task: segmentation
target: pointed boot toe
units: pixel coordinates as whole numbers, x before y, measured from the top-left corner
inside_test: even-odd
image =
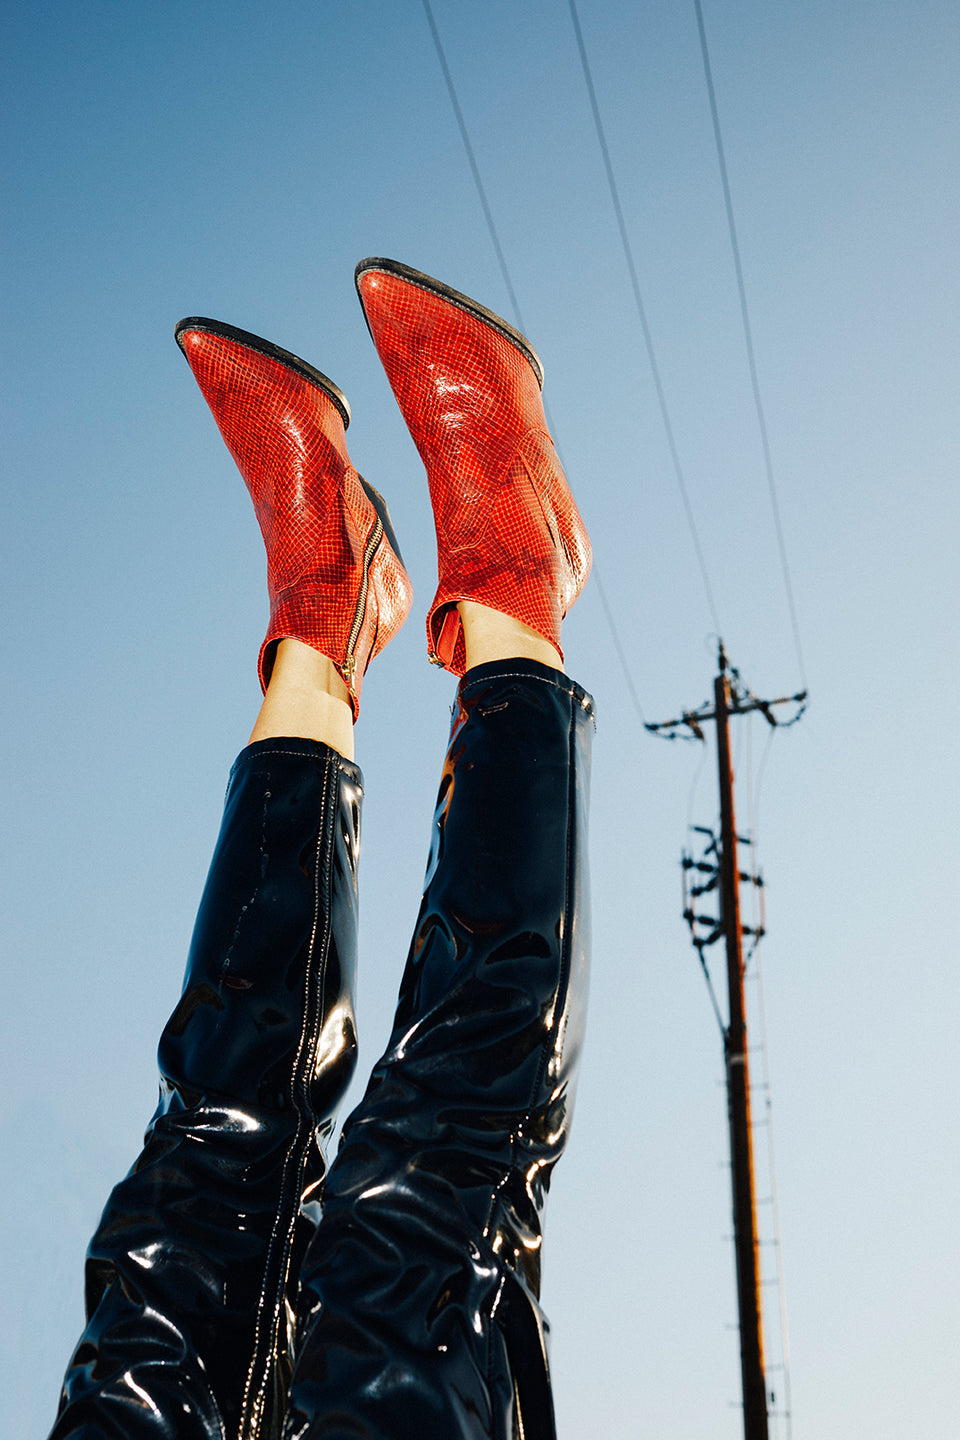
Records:
[[[298,357],[261,338],[218,321],[194,317],[179,322],[174,333],[250,493],[267,552],[270,623],[258,658],[261,686],[267,687],[278,640],[294,637],[326,655],[334,663],[348,689],[355,718],[366,666],[401,629],[413,597],[383,498],[359,476],[348,455],[345,434],[351,413],[345,396],[330,379]]]
[[[426,622],[430,660],[462,675],[466,658],[457,602],[471,600],[512,616],[545,637],[561,655],[560,625],[588,579],[591,545],[548,432],[541,396],[543,373],[538,355],[523,335],[490,310],[438,281],[395,261],[373,257],[358,264],[355,281],[370,333],[427,472],[438,540],[438,588]]]

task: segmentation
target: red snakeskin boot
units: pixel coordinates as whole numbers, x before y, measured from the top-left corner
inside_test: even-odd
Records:
[[[472,600],[516,618],[545,637],[562,657],[560,623],[582,590],[591,565],[591,546],[547,429],[541,397],[543,370],[535,351],[518,331],[487,309],[432,278],[392,260],[371,257],[357,265],[356,284],[370,331],[395,395],[427,471],[437,531],[439,586],[426,621],[430,659],[461,676],[466,663],[457,601]]]
[[[192,316],[178,323],[174,333],[250,492],[267,551],[270,622],[259,657],[260,684],[266,689],[278,640],[289,637],[303,641],[332,660],[349,691],[354,719],[358,712],[362,681],[368,664],[398,632],[409,611],[413,595],[383,498],[357,474],[349,458],[344,435],[351,415],[346,398],[332,381],[298,357],[252,334],[217,321]]]

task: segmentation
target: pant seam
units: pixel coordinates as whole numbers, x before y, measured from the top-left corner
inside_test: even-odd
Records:
[[[499,1195],[517,1169],[518,1142],[528,1127],[537,1093],[542,1084],[559,1019],[564,1010],[569,989],[571,947],[572,943],[572,887],[575,790],[575,743],[576,731],[575,712],[571,703],[567,731],[567,768],[563,916],[563,934],[556,999],[549,1035],[543,1042],[536,1076],[524,1111],[511,1136],[511,1155],[509,1164],[491,1193],[484,1233],[488,1235],[495,1213]],[[571,691],[565,691],[571,701],[578,699]]]
[[[330,920],[329,894],[333,877],[329,859],[333,814],[339,785],[340,766],[331,758],[325,763],[314,869],[314,906],[304,985],[304,1014],[300,1040],[291,1073],[290,1098],[296,1117],[296,1128],[285,1160],[281,1188],[281,1197],[267,1252],[252,1353],[243,1395],[239,1440],[256,1433],[262,1413],[272,1364],[276,1362],[276,1340],[284,1289],[287,1282],[292,1236],[299,1204],[299,1186],[314,1126],[307,1124],[309,1103],[306,1093],[299,1095],[303,1085],[302,1060],[314,1050],[323,1013]],[[278,1244],[282,1247],[268,1317],[266,1310],[269,1275]],[[321,911],[321,888],[327,900],[318,968],[314,962]],[[269,1326],[270,1351],[263,1354],[264,1322]],[[250,1394],[258,1366],[263,1365],[255,1396]],[[321,858],[326,850],[327,861],[321,878]],[[298,752],[272,750],[269,754],[293,754]],[[320,1004],[314,1009],[313,1001],[318,990]],[[295,1189],[292,1203],[287,1205],[292,1185]],[[289,1214],[284,1227],[284,1211]]]
[[[549,1050],[553,1044],[553,1036],[565,1007],[569,985],[572,918],[571,885],[574,826],[572,822],[575,799],[575,766],[574,761],[575,721],[571,706],[567,738],[567,767],[563,920],[563,937],[556,1000],[549,1035],[543,1042],[540,1064],[524,1118],[524,1126],[529,1120],[537,1093],[542,1084],[547,1064]]]

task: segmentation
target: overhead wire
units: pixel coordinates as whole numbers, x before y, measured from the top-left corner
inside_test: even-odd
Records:
[[[607,621],[615,651],[617,655],[632,704],[640,724],[645,727],[647,722],[635,685],[631,669],[598,563],[595,558],[591,570],[591,577],[596,589]],[[549,430],[555,441],[555,446],[562,467],[567,470],[559,442],[557,427],[548,402],[544,396],[543,404]],[[521,323],[519,329],[525,330]]]
[[[700,747],[700,759],[694,771],[688,792],[687,809],[687,830],[690,831],[693,827],[693,812],[700,780],[708,758],[708,750],[705,744]]]
[[[513,284],[488,200],[455,86],[429,0],[422,0],[431,34],[474,181],[502,275],[519,329],[525,334],[526,330]]]
[[[518,329],[525,334],[527,330],[480,172],[475,153],[431,5],[429,0],[422,1],[431,35],[485,219]],[[641,725],[645,725],[645,717],[613,611],[596,560],[592,574],[632,703]],[[545,400],[545,411],[550,431],[556,436],[556,426]]]
[[[771,753],[773,742],[778,730],[784,727],[776,726],[770,726],[768,731],[759,766],[757,768],[756,779],[753,786],[752,808],[759,813],[760,798],[767,765]]]
[[[607,594],[598,565],[594,560],[593,569],[593,580],[602,605],[627,688],[636,714],[641,726],[646,726],[646,719],[634,682],[623,644]]]
[[[713,591],[680,457],[652,335],[639,283],[638,275],[601,116],[575,0],[568,0],[581,64],[627,268],[668,447],[710,612],[717,632],[722,630]]]
[[[791,626],[803,689],[807,688],[806,671],[798,617],[785,541],[765,412],[763,405],[741,258],[709,53],[701,1],[694,0],[704,74],[708,95],[730,241],[733,257],[753,397],[757,416],[766,476]]]

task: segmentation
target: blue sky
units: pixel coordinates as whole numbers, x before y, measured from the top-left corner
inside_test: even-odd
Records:
[[[155,1100],[155,1039],[175,999],[228,769],[257,711],[256,655],[266,621],[262,550],[247,496],[171,334],[181,315],[208,314],[267,336],[329,373],[351,398],[353,462],[388,498],[417,594],[410,623],[368,676],[356,742],[367,785],[362,883],[361,1073],[380,1053],[418,900],[452,683],[425,663],[422,618],[434,590],[433,529],[422,470],[368,338],[351,281],[357,259],[381,253],[437,275],[513,319],[420,3],[182,3],[60,3],[6,8],[2,385],[6,803],[3,948],[2,1430],[43,1435],[82,1316],[82,1252],[111,1185],[133,1160]],[[958,1321],[955,879],[958,376],[958,26],[950,4],[705,1],[704,10],[812,707],[768,752],[762,719],[735,735],[741,829],[753,823],[768,890],[763,969],[797,1438],[952,1436]],[[561,1440],[588,1432],[653,1440],[733,1440],[740,1428],[722,1064],[716,1025],[682,920],[679,861],[689,825],[714,822],[713,752],[655,741],[640,728],[595,584],[567,621],[568,669],[599,702],[593,814],[594,972],[591,1019],[574,1137],[550,1198],[545,1268]],[[709,698],[716,639],[658,412],[565,0],[432,1],[529,336],[545,361],[547,398],[645,716],[658,720]],[[693,4],[579,0],[578,8],[674,428],[727,649],[755,691],[776,695],[800,686],[750,388]]]

